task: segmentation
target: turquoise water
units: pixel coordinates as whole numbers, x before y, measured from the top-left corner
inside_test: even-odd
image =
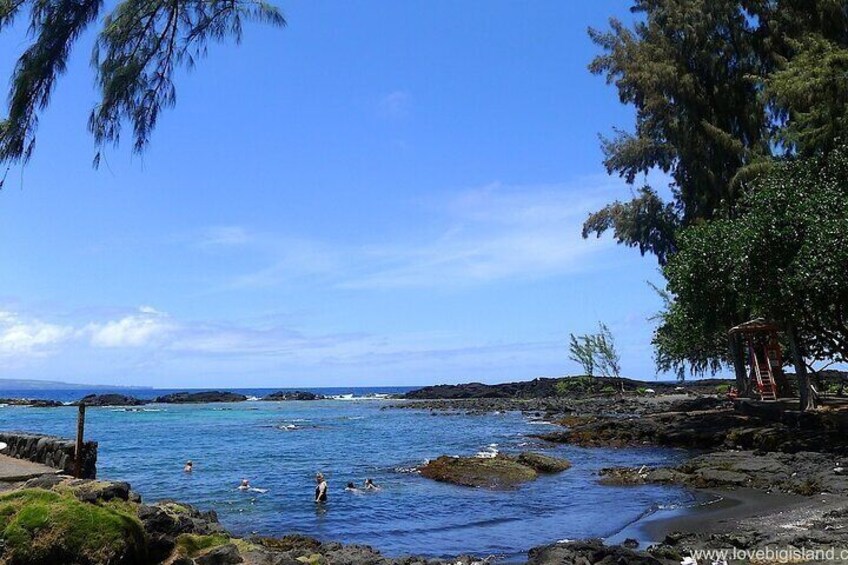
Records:
[[[597,485],[594,473],[600,468],[619,465],[666,464],[683,459],[685,452],[659,449],[589,449],[549,445],[526,436],[548,427],[518,413],[479,415],[431,415],[428,411],[383,409],[390,401],[372,399],[191,405],[152,405],[139,412],[108,408],[88,408],[86,436],[99,442],[98,476],[126,480],[148,501],[172,498],[217,511],[223,524],[237,534],[285,535],[296,531],[323,539],[371,545],[390,555],[413,554],[444,556],[468,553],[519,558],[531,547],[564,538],[608,537],[653,509],[690,503],[693,497],[682,489],[653,486],[620,488]],[[575,466],[563,474],[541,478],[514,491],[500,492],[465,488],[428,481],[413,471],[414,467],[442,454],[471,455],[480,452],[514,452],[530,448],[570,459]],[[15,429],[72,437],[75,429],[75,407],[47,409],[8,407],[0,409],[0,429]],[[328,505],[317,508],[312,499],[315,471],[325,472],[330,486]],[[380,492],[355,494],[343,491],[349,480],[360,484],[369,476],[383,487]],[[243,477],[266,492],[242,492],[236,488]],[[78,398],[81,393],[58,392],[39,396]],[[181,472],[186,459],[195,461],[194,474]]]

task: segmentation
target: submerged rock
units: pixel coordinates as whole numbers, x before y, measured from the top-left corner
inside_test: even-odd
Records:
[[[443,456],[429,462],[420,469],[421,475],[437,481],[472,487],[483,487],[495,489],[509,489],[537,478],[539,473],[553,473],[566,470],[571,466],[568,461],[528,452],[515,457],[500,454],[494,457],[483,458],[479,457],[457,457]]]
[[[246,396],[238,393],[217,391],[205,391],[201,392],[179,392],[157,397],[153,402],[160,403],[172,403],[176,404],[189,403],[215,403],[242,402],[247,400]]]

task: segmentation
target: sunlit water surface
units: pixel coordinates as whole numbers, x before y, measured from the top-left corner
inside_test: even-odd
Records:
[[[622,488],[598,485],[596,472],[605,466],[669,464],[683,459],[685,452],[662,449],[590,449],[550,445],[527,436],[545,430],[549,426],[519,413],[433,415],[429,411],[384,409],[391,401],[370,399],[190,405],[148,405],[141,412],[109,408],[89,408],[85,427],[88,438],[99,442],[98,476],[127,481],[148,501],[172,498],[217,511],[222,523],[236,534],[282,535],[296,531],[323,539],[371,545],[389,555],[412,554],[443,556],[462,554],[499,555],[512,559],[522,556],[531,547],[563,539],[610,536],[649,511],[691,503],[693,496],[680,488],[652,486]],[[459,487],[430,481],[413,472],[415,467],[440,455],[472,455],[481,451],[512,453],[530,449],[569,459],[574,467],[560,475],[544,476],[513,491],[501,492]],[[0,429],[15,429],[72,437],[75,430],[75,407],[48,409],[8,407],[0,409]],[[329,503],[319,508],[313,502],[314,472],[322,471],[330,481]],[[378,492],[357,494],[343,491],[349,480],[359,484],[369,476],[383,488]],[[81,397],[81,392],[41,391],[36,396],[69,400]],[[236,488],[243,477],[265,492],[243,492]],[[193,474],[183,473],[182,466],[189,458],[196,464]],[[269,391],[255,390],[244,393],[260,397]],[[134,392],[151,398],[162,391]]]

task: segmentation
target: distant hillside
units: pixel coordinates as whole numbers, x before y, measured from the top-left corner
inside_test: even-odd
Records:
[[[0,379],[0,390],[13,390],[17,391],[28,390],[72,390],[109,389],[146,388],[148,387],[133,387],[110,385],[99,385],[68,383],[59,381],[16,379]]]

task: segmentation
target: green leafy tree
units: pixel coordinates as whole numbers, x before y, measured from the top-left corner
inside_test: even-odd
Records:
[[[83,33],[102,16],[102,23],[91,58],[101,97],[89,116],[89,126],[97,147],[95,165],[99,162],[100,151],[105,144],[118,144],[123,124],[128,123],[132,127],[134,151],[140,152],[144,149],[163,109],[173,106],[176,100],[174,73],[181,66],[192,67],[198,58],[204,56],[209,43],[231,37],[237,41],[241,38],[243,21],[253,20],[283,26],[286,22],[278,9],[260,0],[123,0],[107,13],[101,0],[0,0],[0,31],[7,29],[19,18],[26,18],[31,41],[20,55],[12,73],[7,117],[0,122],[0,162],[27,162],[35,146],[39,113],[48,106],[58,77],[65,71],[69,55]]]
[[[681,375],[687,367],[694,372],[715,371],[728,361],[727,328],[757,315],[782,323],[788,336],[805,408],[811,406],[804,359],[848,361],[848,230],[848,147],[843,146],[825,156],[791,160],[776,166],[753,183],[753,190],[743,201],[738,215],[731,219],[716,220],[686,229],[680,235],[680,249],[664,269],[672,299],[667,305],[654,336],[660,369],[676,369]]]

